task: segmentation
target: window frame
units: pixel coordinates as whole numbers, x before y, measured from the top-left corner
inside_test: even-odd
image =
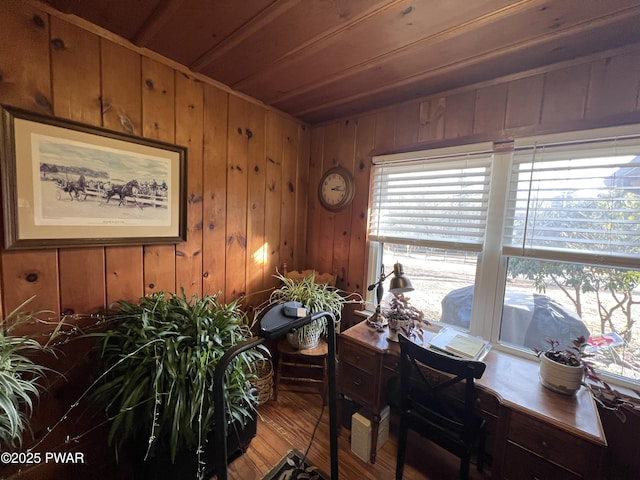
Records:
[[[503,251],[503,237],[507,220],[507,212],[509,197],[509,186],[514,160],[515,149],[514,144],[521,145],[534,142],[545,143],[575,143],[579,150],[580,145],[598,138],[611,138],[629,136],[637,136],[640,143],[640,125],[636,124],[518,138],[508,141],[492,142],[491,171],[485,235],[479,255],[476,270],[472,311],[469,328],[470,333],[481,337],[491,342],[493,347],[511,354],[531,358],[534,353],[524,347],[518,347],[499,342],[504,296],[506,287],[508,255]],[[462,154],[485,147],[486,143],[481,144],[467,144],[437,149],[378,156],[373,157],[373,165],[387,161],[413,160],[434,156]],[[366,281],[368,285],[376,283],[381,267],[383,244],[369,239],[369,227],[367,227],[368,260]],[[602,376],[613,384],[637,388],[640,382],[603,372]],[[370,305],[375,305],[375,297],[372,292],[367,291],[366,300]],[[370,208],[374,199],[370,198]]]
[[[398,162],[408,163],[417,162],[426,158],[439,162],[445,159],[450,159],[458,161],[467,156],[476,156],[480,154],[493,154],[494,145],[491,141],[469,144],[408,152],[379,155],[372,157],[373,166],[370,181],[371,189],[369,203],[369,216],[367,220],[367,242],[368,246],[367,257],[366,285],[372,285],[378,281],[382,265],[383,242],[371,241],[370,235],[373,205],[376,201],[375,186],[375,166],[387,163],[392,165]],[[365,292],[365,303],[372,306],[371,312],[376,306],[375,290]],[[429,245],[441,248],[449,248],[450,244],[442,241],[443,245]],[[386,274],[391,270],[392,265],[387,265]],[[470,245],[469,251],[474,251],[474,246]]]

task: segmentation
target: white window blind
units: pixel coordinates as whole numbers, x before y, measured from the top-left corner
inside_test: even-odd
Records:
[[[481,251],[484,238],[490,178],[491,150],[487,148],[483,151],[476,150],[450,156],[439,151],[415,152],[408,158],[398,155],[374,158],[373,178],[369,232],[369,240],[387,243],[400,243],[439,248]]]
[[[633,267],[640,265],[640,136],[629,136],[571,143],[530,143],[531,141],[516,141],[509,192],[503,250],[505,254],[543,259],[604,265]]]

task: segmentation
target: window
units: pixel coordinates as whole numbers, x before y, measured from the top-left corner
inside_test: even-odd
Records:
[[[396,262],[402,264],[405,273],[410,280],[414,290],[405,294],[414,306],[422,311],[426,318],[439,320],[441,316],[442,300],[448,293],[474,284],[476,275],[478,253],[416,246],[396,243],[384,243],[380,250],[381,258],[385,260],[388,273]],[[454,324],[460,328],[468,331],[471,308],[470,297],[464,303],[452,306],[460,309],[461,321],[453,322],[447,314],[443,317],[450,319],[449,323]],[[387,304],[392,296],[389,292],[390,277],[385,280],[384,289],[383,305]],[[375,304],[375,298],[370,301]]]
[[[622,266],[637,263],[640,259],[640,219],[638,215],[638,203],[640,199],[640,137],[632,137],[559,144],[536,144],[528,146],[526,141],[516,142],[511,179],[509,186],[509,201],[507,211],[507,226],[504,237],[504,253],[525,257],[542,258]]]
[[[489,144],[375,157],[369,233],[371,244],[369,279],[373,284],[383,264],[388,271],[396,261],[402,263],[416,290],[405,295],[432,321],[450,324],[510,348],[530,351],[531,347],[544,347],[544,338],[554,338],[566,345],[579,334],[591,339],[598,368],[625,379],[640,380],[640,328],[635,322],[640,309],[640,138],[637,126],[515,140],[512,144],[494,146]]]
[[[489,192],[492,144],[471,145],[463,149],[430,151],[428,157],[417,151],[409,160],[405,155],[384,157],[373,169],[372,211],[370,218],[369,239],[377,245],[370,271],[380,272],[384,259],[389,258],[401,263],[414,284],[415,291],[411,293],[412,304],[423,310],[428,318],[432,318],[439,309],[440,298],[431,289],[435,279],[440,287],[451,289],[474,282],[478,252],[482,250]],[[385,289],[388,293],[388,279]]]
[[[370,239],[379,242],[393,242],[426,247],[453,248],[465,251],[480,251],[483,243],[489,189],[491,158],[491,144],[477,145],[465,152],[450,153],[447,149],[431,153],[429,157],[420,157],[407,161],[394,161],[390,158],[374,167],[372,202],[372,213],[370,219]]]

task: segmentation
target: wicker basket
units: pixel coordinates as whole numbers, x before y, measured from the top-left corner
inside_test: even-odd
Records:
[[[273,390],[273,376],[274,372],[271,360],[267,358],[263,358],[263,359],[256,361],[256,372],[257,378],[255,386],[259,390],[258,401],[258,405],[264,404],[272,398]]]

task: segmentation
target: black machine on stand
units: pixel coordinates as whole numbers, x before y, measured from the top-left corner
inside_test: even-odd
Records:
[[[338,430],[336,404],[337,400],[335,317],[331,312],[320,312],[309,315],[301,303],[289,302],[284,304],[275,306],[265,313],[260,322],[259,336],[248,340],[229,349],[220,360],[214,373],[214,387],[215,445],[217,446],[215,454],[215,469],[218,480],[227,480],[228,476],[227,465],[227,424],[225,404],[225,375],[227,367],[234,357],[267,341],[280,338],[293,329],[297,329],[316,320],[326,317],[328,326],[328,380],[330,435],[330,471],[332,480],[338,480]]]

